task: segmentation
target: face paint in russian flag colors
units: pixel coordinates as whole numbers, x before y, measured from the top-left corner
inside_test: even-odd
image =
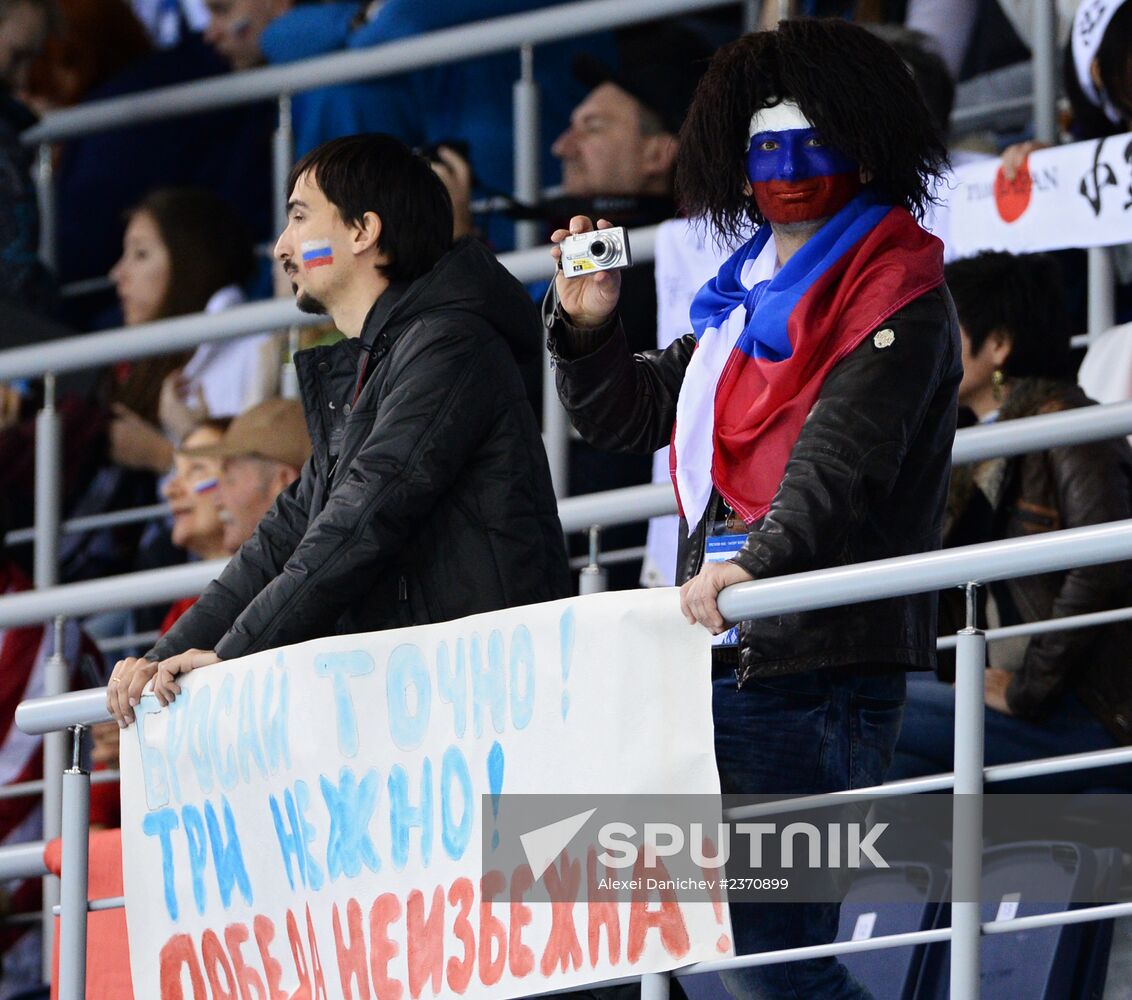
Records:
[[[772,223],[785,224],[814,221],[829,218],[846,205],[861,187],[859,165],[847,156],[823,144],[814,127],[794,101],[788,100],[755,113],[750,121],[747,171],[756,204],[764,217]]]
[[[329,240],[302,241],[300,248],[304,268],[308,270],[319,267],[333,264],[333,255],[331,245]]]

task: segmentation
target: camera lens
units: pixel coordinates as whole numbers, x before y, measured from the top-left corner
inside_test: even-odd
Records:
[[[618,252],[617,244],[611,239],[594,239],[589,246],[589,252],[591,257],[599,264],[608,264],[615,260]]]

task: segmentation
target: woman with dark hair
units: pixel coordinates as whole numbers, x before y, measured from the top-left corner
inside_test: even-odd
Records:
[[[597,448],[647,452],[673,441],[673,474],[682,516],[678,570],[683,613],[717,635],[712,681],[717,761],[724,793],[805,795],[867,786],[883,780],[898,733],[907,671],[934,666],[935,602],[929,595],[910,596],[752,621],[730,629],[718,610],[718,592],[734,583],[924,551],[938,546],[961,370],[958,333],[943,279],[942,244],[917,225],[946,154],[911,74],[891,47],[861,27],[839,20],[794,19],[721,48],[703,76],[681,133],[676,175],[678,200],[690,215],[707,218],[724,237],[738,237],[750,221],[759,227],[692,300],[689,333],[664,350],[631,356],[617,319],[619,280],[616,271],[554,281],[557,301],[549,322],[560,396],[582,435]],[[737,950],[750,952],[830,942],[838,927],[837,903],[745,904],[731,907]],[[860,1000],[869,996],[834,958],[737,970],[724,977],[735,996],[797,996]],[[578,216],[551,240],[591,231],[591,220]]]
[[[156,476],[164,475],[173,465],[174,449],[186,433],[206,416],[231,416],[273,394],[280,369],[276,335],[261,334],[200,346],[195,350],[122,362],[104,373],[100,397],[112,414],[106,429],[106,462],[96,466],[70,514],[89,514],[153,503]],[[250,236],[224,201],[209,192],[191,189],[161,189],[151,194],[129,214],[122,255],[111,273],[127,327],[193,313],[217,311],[243,301],[242,285],[254,268],[254,249]],[[141,543],[146,554],[137,557],[144,566],[161,565],[176,555],[151,535],[142,543],[135,530],[123,528],[65,535],[60,545],[64,579],[87,579],[135,568],[135,548]]]
[[[129,214],[122,256],[111,272],[127,326],[198,312],[216,312],[245,301],[242,286],[254,273],[254,248],[246,228],[220,198],[204,190],[171,188],[153,192]],[[272,395],[277,383],[279,359],[275,336],[263,334],[201,345],[193,352],[143,359],[116,370],[108,395],[118,417],[111,429],[112,458],[120,464],[164,473],[170,466],[173,446],[205,416],[232,416]]]
[[[985,756],[990,765],[1132,744],[1132,673],[1125,664],[1132,626],[1122,622],[1085,629],[1052,632],[989,644],[986,680]],[[1051,257],[988,253],[948,265],[946,272],[961,323],[964,373],[958,400],[983,424],[1063,411],[1093,404],[1070,378],[1069,334],[1057,261]],[[948,501],[945,545],[954,546],[1132,518],[1132,449],[1122,437],[963,465],[954,469]],[[1120,562],[995,582],[982,590],[985,623],[994,628],[1132,605],[1132,563]],[[911,686],[890,780],[950,771],[953,763],[954,691],[930,678]],[[1033,791],[1064,791],[1129,783],[1128,769],[1107,768],[1100,772],[1081,771],[1032,779]],[[941,632],[964,627],[960,592],[942,595]]]

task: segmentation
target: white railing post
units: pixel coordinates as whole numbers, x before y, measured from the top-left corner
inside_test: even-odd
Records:
[[[742,4],[742,29],[745,34],[759,30],[761,17],[761,0],[745,0]]]
[[[61,425],[55,405],[55,375],[48,371],[43,378],[44,392],[43,406],[36,418],[35,471],[35,524],[34,585],[39,589],[54,586],[58,581],[58,540],[62,502],[61,463]]]
[[[986,649],[985,635],[977,626],[977,583],[968,583],[966,587],[967,626],[959,632],[956,656],[955,712],[955,778],[953,803],[951,939],[950,1000],[980,1000],[982,815]]]
[[[532,45],[526,44],[520,47],[521,73],[513,88],[513,132],[514,142],[513,167],[515,196],[520,202],[530,205],[537,203],[541,195],[540,137],[541,129],[540,100],[538,85],[534,77],[534,53]],[[558,399],[550,356],[545,354],[543,364],[543,437],[556,497],[566,495],[568,427],[564,411]],[[515,245],[520,250],[536,247],[542,235],[539,223],[533,219],[515,223]],[[547,271],[552,266],[547,257]]]
[[[589,530],[589,563],[582,568],[579,574],[579,594],[584,596],[588,594],[604,592],[608,590],[608,573],[599,563],[601,529],[599,525],[593,525]]]
[[[43,738],[43,768],[42,819],[44,840],[49,841],[60,836],[64,826],[63,805],[63,774],[67,759],[67,739],[64,731],[46,733]],[[69,668],[65,654],[65,620],[61,615],[54,619],[52,652],[45,665],[44,697],[64,695],[69,691]],[[45,979],[50,979],[55,924],[51,910],[61,897],[59,880],[53,875],[43,877],[42,964]]]
[[[534,76],[534,53],[532,45],[526,44],[520,47],[520,77],[513,86],[513,124],[514,146],[513,156],[514,192],[518,200],[530,206],[539,200],[541,192],[540,138],[541,121],[539,88]],[[516,248],[523,249],[534,247],[543,235],[537,220],[519,221],[515,226]]]
[[[641,981],[641,1000],[669,1000],[670,992],[671,972],[644,974]]]
[[[1097,247],[1087,250],[1088,328],[1088,337],[1090,342],[1115,324],[1115,280],[1111,250],[1107,247]]]
[[[273,136],[272,151],[273,193],[273,239],[277,239],[287,225],[287,204],[290,194],[288,187],[289,174],[294,161],[294,144],[291,94],[280,94],[278,98],[277,125]],[[284,398],[297,399],[299,395],[296,371],[294,365],[294,356],[300,348],[300,328],[292,324],[287,330],[289,360],[282,368],[280,393]],[[276,266],[273,259],[272,268]]]
[[[72,755],[71,767],[63,774],[63,838],[62,847],[59,964],[59,1000],[86,1000],[86,948],[87,942],[90,775],[83,762],[83,745],[86,728],[82,725],[71,727]],[[45,906],[45,913],[50,914],[50,909]]]
[[[1057,143],[1058,139],[1056,115],[1057,85],[1057,48],[1056,25],[1057,21],[1056,0],[1036,0],[1033,6],[1033,35],[1032,54],[1034,101],[1033,106],[1034,139],[1049,145]]]
[[[294,151],[292,116],[292,103],[290,94],[280,94],[277,101],[277,124],[273,136],[272,148],[273,196],[272,216],[275,238],[282,232],[287,223],[287,201],[289,197],[288,182],[290,170],[293,163]]]
[[[56,213],[57,198],[54,180],[53,147],[49,142],[42,142],[37,148],[35,181],[36,185],[40,227],[38,252],[41,262],[53,271],[57,268]]]
[[[513,131],[514,143],[513,166],[515,196],[520,202],[530,205],[537,203],[541,196],[540,138],[541,128],[540,102],[538,85],[534,77],[534,53],[532,44],[524,44],[520,49],[521,73],[513,88]],[[556,497],[567,493],[568,444],[568,424],[565,413],[558,399],[551,359],[546,352],[543,362],[543,438]],[[539,222],[532,220],[515,223],[516,247],[521,250],[536,247],[542,235]],[[546,271],[551,272],[551,262],[547,256]]]

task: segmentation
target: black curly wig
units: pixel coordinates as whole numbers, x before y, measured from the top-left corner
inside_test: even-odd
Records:
[[[706,216],[723,237],[739,238],[752,222],[761,225],[765,220],[747,192],[746,157],[749,121],[755,112],[781,100],[794,99],[827,144],[855,160],[871,178],[871,185],[894,204],[903,205],[920,219],[932,198],[933,181],[948,161],[945,145],[908,68],[892,47],[863,28],[839,19],[799,18],[781,22],[777,30],[751,33],[718,50],[701,81],[680,134],[676,179],[678,203],[691,216]]]

